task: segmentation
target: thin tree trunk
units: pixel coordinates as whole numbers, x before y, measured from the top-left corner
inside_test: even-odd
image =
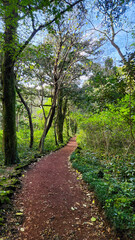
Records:
[[[17,87],[16,85],[16,90],[18,95],[26,110],[28,114],[29,121],[30,135],[30,141],[29,148],[32,148],[33,147],[34,135],[33,125],[32,120],[30,108],[28,106],[26,102],[23,98],[18,88]]]
[[[45,122],[44,130],[41,138],[40,141],[39,145],[40,153],[42,153],[44,149],[44,141],[50,128],[51,128],[53,119],[55,114],[55,106],[53,106],[51,110],[51,113],[49,119],[46,121]]]
[[[58,143],[57,137],[56,124],[56,120],[55,118],[54,125],[54,130],[55,142],[56,146],[60,145]]]
[[[69,119],[69,109],[67,114],[66,121],[66,125],[67,133],[67,137],[69,137],[69,124],[70,126]]]
[[[63,118],[62,109],[63,99],[62,94],[62,90],[60,89],[58,97],[57,110],[57,131],[58,141],[59,143],[63,143]]]

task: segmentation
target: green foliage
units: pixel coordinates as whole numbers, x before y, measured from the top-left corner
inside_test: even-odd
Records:
[[[107,109],[98,113],[93,114],[92,112],[88,114],[83,114],[79,113],[79,114],[75,113],[74,115],[77,121],[79,130],[77,137],[79,143],[86,148],[93,150],[101,156],[102,154],[107,156],[110,155],[123,153],[121,154],[133,153],[134,147],[133,134],[135,130],[135,117],[134,115],[135,101],[133,97],[132,98],[127,94],[125,97],[117,101],[117,104],[107,104]],[[131,104],[131,109],[129,108],[129,104]],[[131,126],[132,128],[132,135],[131,132]]]
[[[3,132],[4,131],[0,130],[0,145],[2,150],[2,143],[3,136]],[[2,151],[0,153],[0,159],[4,158],[3,157]]]
[[[134,209],[135,203],[135,166],[134,162],[135,158],[125,159],[116,157],[111,157],[113,158],[106,160],[104,157],[101,161],[96,155],[88,151],[83,151],[80,153],[72,152],[71,158],[72,166],[76,169],[82,173],[82,177],[84,181],[88,183],[89,189],[94,190],[97,198],[102,206],[105,210],[106,215],[117,231],[122,234],[127,236],[132,239],[132,234],[134,230],[135,226],[135,213],[134,215],[135,207]]]
[[[112,59],[108,58],[105,62],[105,67],[104,67],[99,64],[92,63],[91,75],[88,81],[85,82],[83,86],[81,96],[83,93],[83,97],[81,100],[81,107],[86,111],[87,108],[87,111],[97,112],[102,111],[102,110],[107,108],[107,104],[113,103],[117,103],[118,99],[120,99],[124,97],[126,93],[126,88],[127,86],[126,79],[125,75],[121,72],[121,69],[113,66],[113,64]]]
[[[10,201],[9,197],[6,195],[8,195],[10,191],[0,191],[0,204],[7,203],[11,202]]]

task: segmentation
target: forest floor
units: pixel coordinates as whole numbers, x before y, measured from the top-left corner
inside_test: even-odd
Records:
[[[94,192],[88,191],[87,186],[82,180],[80,174],[72,168],[68,158],[75,149],[76,149],[77,145],[75,138],[72,138],[65,147],[42,158],[39,162],[31,164],[28,170],[24,172],[21,178],[22,186],[14,195],[13,202],[13,207],[11,211],[9,211],[6,225],[7,227],[7,236],[0,238],[0,240],[10,239],[11,240],[115,240],[120,239],[115,236],[113,231],[105,219],[103,211],[99,210],[99,209],[95,202]]]

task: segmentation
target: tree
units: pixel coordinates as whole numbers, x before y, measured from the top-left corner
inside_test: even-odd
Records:
[[[100,26],[101,24],[101,28],[97,27],[96,28],[92,21],[92,20],[89,19],[90,24],[92,25],[93,29],[101,34],[108,40],[109,40],[112,45],[117,51],[121,58],[123,63],[125,64],[130,61],[131,61],[135,53],[132,53],[132,58],[128,59],[126,59],[126,58],[122,51],[120,46],[115,42],[116,38],[119,33],[124,32],[128,33],[128,29],[124,29],[124,20],[122,20],[123,15],[125,14],[128,7],[131,2],[134,3],[135,1],[133,0],[119,0],[121,1],[113,0],[106,0],[100,1],[102,0],[96,0],[95,3],[96,8],[98,9],[97,16],[101,21]]]
[[[37,50],[37,54],[40,54],[39,58],[37,58],[36,62],[39,70],[35,73],[38,78],[40,78],[40,84],[42,91],[42,99],[41,104],[45,121],[43,134],[40,140],[39,146],[40,152],[43,152],[44,146],[44,141],[49,130],[52,125],[52,123],[56,110],[56,103],[57,105],[57,109],[59,113],[57,115],[57,131],[60,142],[63,142],[63,125],[66,111],[67,99],[65,101],[64,112],[60,111],[63,109],[62,103],[63,105],[63,99],[65,95],[63,95],[63,89],[65,88],[79,77],[82,73],[80,68],[78,72],[74,69],[77,67],[77,62],[81,60],[80,51],[82,51],[82,44],[79,43],[79,33],[77,32],[79,27],[77,28],[74,27],[74,32],[70,31],[69,25],[63,22],[58,24],[52,27],[52,32],[49,37],[45,39],[44,44],[40,46]],[[49,111],[48,115],[45,114],[44,105],[44,85],[50,85],[52,89],[52,104]],[[59,120],[63,120],[60,123]],[[35,71],[35,69],[32,70]]]
[[[112,65],[113,64],[112,60],[107,58],[105,61],[105,65],[104,67],[97,63],[92,63],[90,71],[91,71],[91,75],[88,80],[84,82],[83,86],[80,93],[80,101],[78,99],[78,103],[81,101],[80,108],[86,111],[87,112],[91,111],[94,112],[99,112],[104,110],[102,109],[107,109],[107,105],[111,103],[117,103],[117,101],[125,96],[127,90],[126,77],[121,73],[121,69],[117,68]],[[111,60],[111,64],[110,66],[110,62]]]
[[[37,1],[29,0],[31,1],[23,0],[17,0],[13,1],[5,0],[1,0],[0,4],[2,11],[2,16],[4,24],[4,37],[3,52],[2,77],[3,101],[3,139],[5,162],[6,165],[10,165],[18,162],[19,160],[17,150],[16,130],[15,117],[15,105],[16,101],[15,80],[14,67],[15,63],[25,48],[37,33],[41,30],[50,26],[50,24],[57,20],[68,10],[69,10],[81,1],[81,0],[69,2],[67,1],[63,1],[59,2],[55,1]],[[27,18],[31,24],[30,28],[31,32],[30,34],[23,43],[19,39],[18,30],[21,25],[21,21]],[[41,22],[41,15],[43,20],[41,24]],[[39,10],[40,12],[40,18],[39,15]],[[49,21],[46,20],[49,18]]]
[[[14,72],[15,54],[15,47],[17,35],[16,36],[17,31],[18,19],[18,9],[16,9],[14,4],[9,2],[3,1],[4,15],[5,30],[4,37],[4,49],[3,47],[4,54],[2,68],[2,77],[3,99],[3,137],[4,145],[5,163],[6,165],[10,165],[12,163],[17,163],[19,160],[17,152],[16,126],[15,123],[15,104],[16,100],[15,91],[15,76]]]
[[[109,57],[105,60],[105,68],[107,72],[113,68],[113,59]]]
[[[135,55],[135,51],[129,54],[129,52],[126,57],[122,51],[120,46],[117,45],[115,41],[117,34],[122,31],[128,32],[125,28],[124,30],[122,26],[121,28],[122,22],[121,24],[121,19],[126,11],[130,3],[131,4],[135,3],[135,1],[133,0],[124,0],[126,1],[120,0],[121,1],[113,0],[114,1],[108,0],[110,1],[105,0],[103,1],[97,0],[97,4],[96,4],[98,8],[100,13],[103,14],[104,18],[105,18],[104,23],[104,25],[108,28],[104,31],[100,31],[111,43],[112,45],[117,51],[120,56],[123,63],[127,72],[127,78],[130,80],[128,81],[130,92],[130,99],[129,103],[130,113],[130,121],[131,135],[134,141],[134,137],[132,131],[132,123],[131,116],[132,108],[131,104],[132,92],[132,87],[133,83],[132,81],[133,77],[133,73],[135,74],[134,68],[133,65]]]

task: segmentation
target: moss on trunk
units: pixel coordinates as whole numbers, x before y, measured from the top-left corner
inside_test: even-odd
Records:
[[[9,165],[14,164],[18,162],[17,147],[16,132],[16,128],[15,124],[16,124],[15,104],[16,99],[15,86],[15,82],[14,75],[13,66],[10,66],[10,58],[9,60],[7,56],[4,62],[2,71],[3,87],[3,139],[4,151],[5,161],[5,165]]]
[[[5,20],[4,18],[5,23],[4,44],[3,52],[4,54],[2,66],[2,78],[3,100],[3,144],[5,160],[5,165],[9,165],[17,163],[19,161],[17,151],[16,127],[16,116],[15,105],[16,101],[15,80],[14,68],[15,56],[16,40],[17,20],[17,14],[15,9],[13,3],[6,2],[4,3],[5,11]]]

